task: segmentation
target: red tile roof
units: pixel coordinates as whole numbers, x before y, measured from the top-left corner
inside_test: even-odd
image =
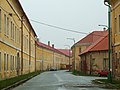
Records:
[[[72,53],[70,50],[70,55],[69,54],[69,49],[58,49],[58,50],[68,56],[70,56],[73,54]]]
[[[76,44],[80,44],[85,43],[91,44],[95,42],[100,38],[106,35],[107,31],[94,31],[88,35],[76,43]]]
[[[47,49],[58,53],[61,54],[69,56],[67,54],[63,52],[58,49],[52,47],[41,42],[37,42],[38,47],[39,46]]]
[[[100,38],[95,42],[83,51],[80,55],[84,54],[91,51],[99,51],[108,50],[108,32],[105,36]]]

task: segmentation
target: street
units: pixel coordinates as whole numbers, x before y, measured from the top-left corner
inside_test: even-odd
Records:
[[[106,89],[99,88],[97,85],[92,84],[91,80],[98,79],[102,77],[96,77],[80,76],[75,76],[70,73],[71,72],[61,71],[51,71],[49,72],[45,72],[35,77],[23,84],[13,89],[14,90],[108,90]]]

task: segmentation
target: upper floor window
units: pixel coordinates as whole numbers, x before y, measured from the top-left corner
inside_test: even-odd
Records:
[[[17,27],[15,25],[15,43],[17,39]]]
[[[79,48],[79,53],[81,53],[81,48]]]
[[[120,14],[119,16],[119,32],[120,30]]]
[[[14,39],[14,23],[13,25],[13,41]]]
[[[7,16],[7,35],[9,35],[9,18]]]
[[[1,61],[2,61],[1,58],[2,60],[1,55],[1,51],[0,53],[0,73],[1,71],[2,62]]]
[[[117,18],[113,19],[115,20],[114,23],[114,32],[117,33]]]
[[[6,36],[6,15],[4,13],[4,33]]]
[[[1,8],[0,11],[0,33],[1,31],[1,16],[2,18],[1,13]]]
[[[12,26],[13,28],[12,24],[13,25],[11,20],[11,31],[10,32],[11,36],[10,34],[12,40]]]

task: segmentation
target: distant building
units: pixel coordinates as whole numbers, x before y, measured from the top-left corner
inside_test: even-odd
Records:
[[[120,0],[110,0],[111,2],[110,3],[112,7],[111,6],[111,11],[112,17],[111,15],[112,21],[111,19],[112,27],[112,50],[113,54],[112,52],[113,67],[113,71],[112,69],[113,73],[113,77],[115,77],[115,79],[119,79],[120,81]]]
[[[36,56],[37,54],[36,66],[37,70],[49,70],[53,68],[58,69],[66,69],[66,65],[69,65],[69,57],[68,50],[58,49],[55,48],[54,45],[50,46],[50,41],[47,46],[46,44],[39,42],[37,42],[37,48],[36,52],[37,50]]]
[[[91,45],[84,50],[84,51],[80,53],[81,61],[82,65],[81,63],[81,71],[85,73],[93,74],[97,74],[96,73],[103,70],[104,71],[108,71],[108,34],[107,34],[103,36],[102,36]]]
[[[94,43],[99,39],[100,39],[102,35],[103,36],[108,32],[106,31],[93,31],[93,32],[89,34],[79,41],[73,45],[71,49],[72,49],[72,63],[73,69],[78,70],[76,71],[81,71],[82,69],[82,64],[81,57],[79,57],[80,53],[81,53],[90,46]],[[75,55],[75,59],[74,61],[74,57]],[[74,51],[75,48],[75,53]]]
[[[65,54],[64,55],[67,57],[65,59],[66,63],[60,66],[64,69],[65,68],[66,69],[70,69],[71,71],[72,67],[72,61],[71,57],[72,55],[72,51],[68,49],[57,49],[61,52]]]

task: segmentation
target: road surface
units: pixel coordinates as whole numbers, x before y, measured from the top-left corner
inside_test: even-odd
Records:
[[[98,79],[102,77],[93,77],[89,76],[91,77],[85,76],[77,76],[73,75],[69,72],[63,71],[48,71],[50,72],[45,72],[33,78],[25,83],[24,83],[21,85],[13,89],[14,90],[106,90],[108,89],[104,89],[100,88],[97,86],[93,84],[92,84],[91,80]]]

